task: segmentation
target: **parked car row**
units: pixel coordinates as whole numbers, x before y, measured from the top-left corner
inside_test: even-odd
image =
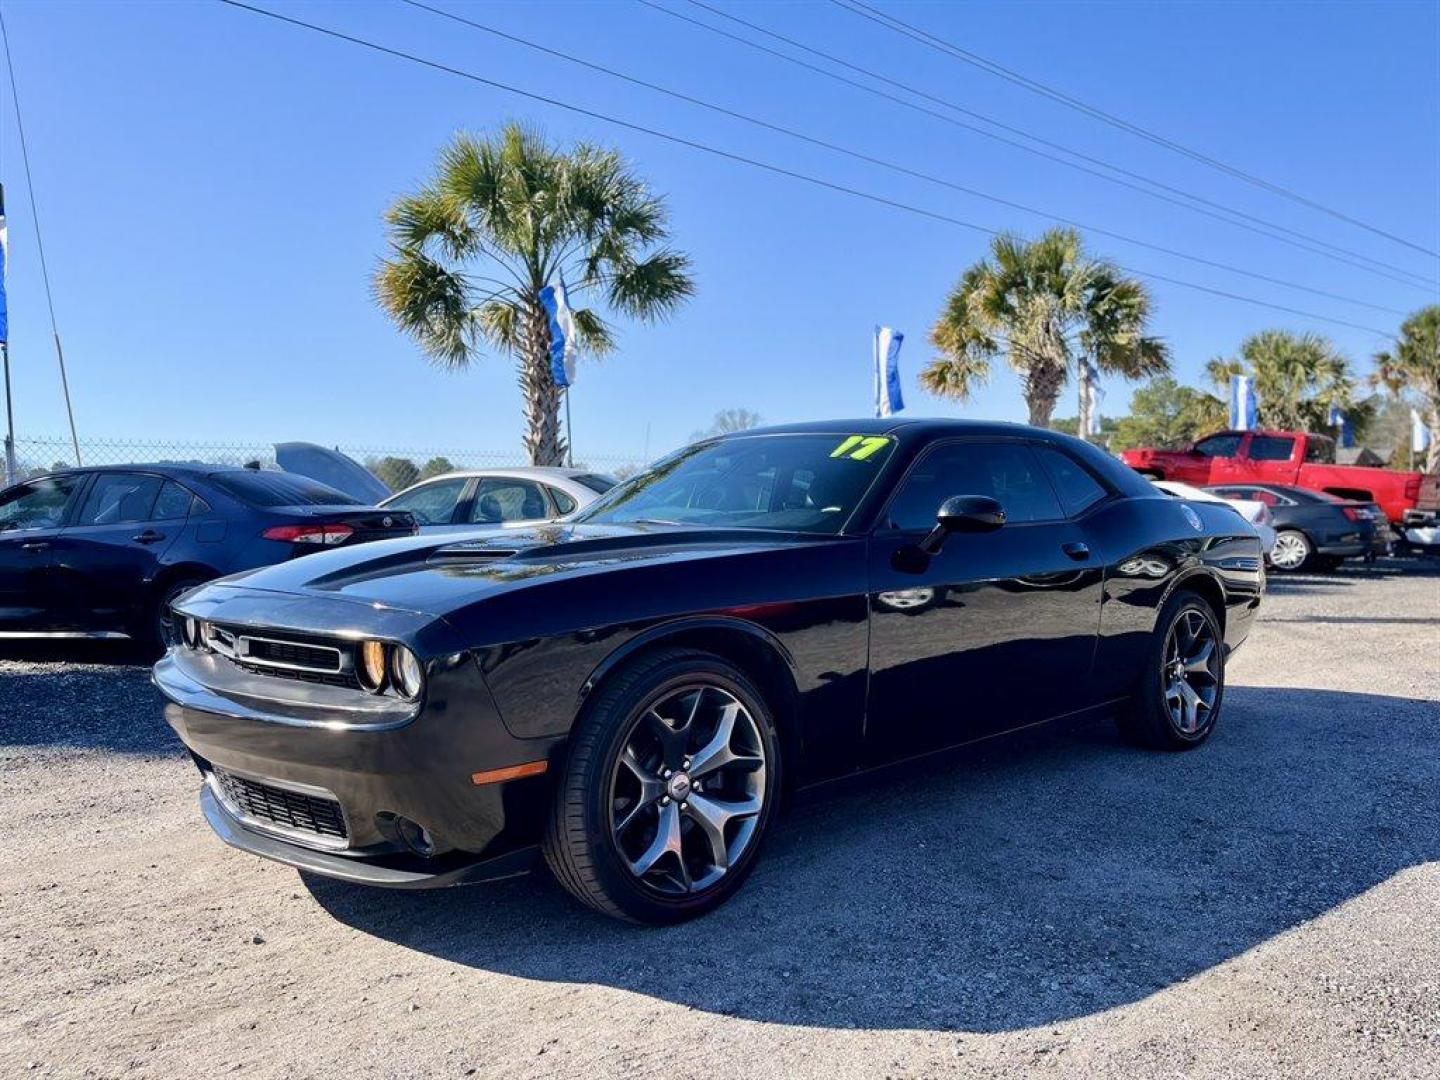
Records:
[[[33,479],[0,492],[0,638],[135,638],[163,645],[172,636],[170,605],[183,592],[213,578],[283,561],[316,551],[415,533],[413,515],[365,506],[341,492],[293,473],[236,468],[159,464],[68,470]]]
[[[130,638],[162,646],[174,638],[170,607],[181,594],[206,581],[323,550],[428,531],[482,530],[554,520],[577,511],[614,485],[614,479],[581,469],[504,469],[449,473],[417,484],[374,505],[386,488],[349,458],[305,443],[277,445],[277,460],[288,471],[178,464],[133,465],[63,470],[0,491],[0,638]]]
[[[1139,447],[1121,452],[1120,459],[1146,477],[1212,487],[1261,485],[1329,494],[1343,500],[1378,506],[1388,521],[1401,531],[1432,529],[1440,524],[1440,477],[1418,472],[1336,464],[1335,441],[1326,436],[1296,431],[1231,431],[1211,434],[1178,451]]]
[[[1227,503],[1258,530],[1269,564],[1280,571],[1332,569],[1346,558],[1370,558],[1387,553],[1394,539],[1381,507],[1373,503],[1343,499],[1327,493],[1278,484],[1227,484],[1198,488],[1174,481],[1154,480],[1154,486],[1172,496],[1193,500]]]

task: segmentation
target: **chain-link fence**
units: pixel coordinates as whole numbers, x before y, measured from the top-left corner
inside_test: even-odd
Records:
[[[263,468],[275,468],[274,444],[239,442],[206,443],[150,440],[89,439],[80,441],[80,460],[85,466],[148,463],[203,463],[241,466],[253,463]],[[450,470],[516,466],[529,464],[521,451],[391,448],[340,445],[335,448],[366,467],[393,490]],[[16,480],[76,465],[72,440],[62,437],[16,437]],[[575,458],[575,466],[624,477],[642,468],[645,456],[637,455],[580,455]]]

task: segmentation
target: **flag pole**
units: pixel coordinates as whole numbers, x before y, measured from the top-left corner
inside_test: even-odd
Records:
[[[566,426],[567,466],[574,468],[573,453],[573,437],[571,423],[570,400],[570,390],[568,385],[564,391]]]
[[[4,451],[7,487],[15,482],[18,477],[18,471],[15,452],[13,405],[10,374],[10,354],[7,342],[0,342],[0,356],[3,356],[3,366],[7,421],[7,431],[4,443]]]

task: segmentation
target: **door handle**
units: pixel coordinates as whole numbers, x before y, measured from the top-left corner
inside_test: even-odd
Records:
[[[22,543],[20,546],[21,550],[35,552],[47,550],[52,546],[48,540],[36,540]]]
[[[1062,545],[1062,549],[1067,556],[1076,561],[1083,561],[1088,559],[1090,555],[1090,550],[1086,544],[1082,542],[1070,542]]]
[[[143,544],[149,544],[157,542],[165,538],[163,534],[154,530],[147,530],[132,537],[133,541]]]

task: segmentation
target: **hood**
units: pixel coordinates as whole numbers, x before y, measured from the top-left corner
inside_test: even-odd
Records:
[[[391,495],[389,488],[365,468],[339,451],[304,442],[288,442],[275,445],[276,464],[283,470],[304,476],[340,491],[371,507]]]
[[[599,525],[554,523],[498,533],[491,531],[385,540],[324,552],[222,579],[223,585],[288,594],[306,594],[440,616],[480,599],[561,576],[604,572],[642,563],[687,561],[798,544],[834,541],[833,537],[742,529],[714,529],[653,525]]]

